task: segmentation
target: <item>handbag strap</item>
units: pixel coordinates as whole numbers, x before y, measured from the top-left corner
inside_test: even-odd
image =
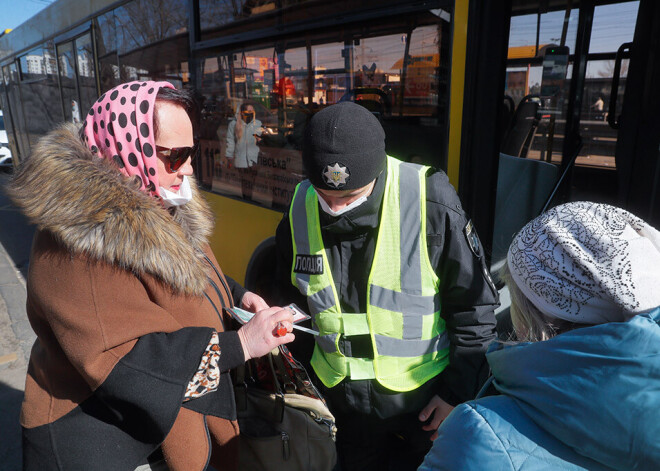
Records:
[[[247,393],[248,385],[245,378],[254,377],[253,372],[256,368],[253,364],[254,360],[248,360],[248,361],[234,368],[234,389],[236,406],[238,411],[243,411],[247,409]],[[269,367],[273,383],[273,389],[276,395],[283,397],[284,393],[277,377],[277,373],[273,359],[275,350],[266,355],[265,362]]]
[[[283,388],[278,381],[278,391],[285,393],[297,393],[297,387],[294,380],[290,375],[293,373],[287,369],[280,347],[276,350],[274,350],[270,356],[272,363],[273,371],[277,378],[279,372],[279,378],[285,379],[284,380]]]
[[[278,373],[281,360],[278,349],[274,349],[273,351],[267,354],[267,361],[270,368],[276,392],[281,394],[284,392],[278,379]],[[277,362],[278,367],[274,366]]]

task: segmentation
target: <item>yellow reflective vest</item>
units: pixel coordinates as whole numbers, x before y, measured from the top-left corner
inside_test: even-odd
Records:
[[[347,377],[354,379],[374,379],[392,391],[409,391],[417,388],[442,371],[448,363],[449,342],[444,323],[440,315],[441,307],[438,278],[429,260],[426,239],[426,167],[402,162],[388,156],[388,170],[383,198],[380,221],[373,263],[369,275],[366,313],[347,313],[341,311],[335,285],[321,235],[317,193],[307,179],[297,186],[290,209],[290,221],[293,244],[292,282],[307,299],[314,323],[319,331],[311,363],[317,375],[327,387],[333,387]],[[341,353],[338,344],[341,335],[366,335],[370,336],[374,353],[374,359],[347,357]]]

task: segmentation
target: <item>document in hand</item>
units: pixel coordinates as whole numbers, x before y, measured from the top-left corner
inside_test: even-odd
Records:
[[[293,328],[301,331],[315,335],[319,335],[319,332],[311,329],[296,325],[298,323],[308,319],[311,317],[300,309],[298,306],[293,303],[284,307],[290,309],[294,312],[293,321]],[[233,307],[227,309],[231,314],[241,325],[247,323],[254,315],[254,313],[245,310],[237,307]]]

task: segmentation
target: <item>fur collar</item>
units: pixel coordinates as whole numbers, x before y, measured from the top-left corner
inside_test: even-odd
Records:
[[[9,188],[9,194],[14,202],[39,229],[50,231],[73,253],[80,253],[96,260],[102,260],[138,274],[146,273],[158,277],[177,294],[201,295],[207,284],[207,265],[201,252],[213,228],[213,215],[192,179],[193,199],[188,204],[176,208],[172,213],[162,207],[157,199],[141,191],[132,180],[125,177],[107,160],[95,157],[80,140],[76,126],[66,123],[43,137],[17,172]]]

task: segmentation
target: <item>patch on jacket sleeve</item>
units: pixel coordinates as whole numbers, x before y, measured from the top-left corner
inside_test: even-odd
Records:
[[[476,232],[473,225],[472,221],[470,219],[464,228],[464,233],[469,246],[472,251],[476,257],[481,257],[482,254],[480,241]]]
[[[323,272],[323,260],[321,255],[315,255],[297,254],[293,271],[297,273],[313,275],[322,274]]]

